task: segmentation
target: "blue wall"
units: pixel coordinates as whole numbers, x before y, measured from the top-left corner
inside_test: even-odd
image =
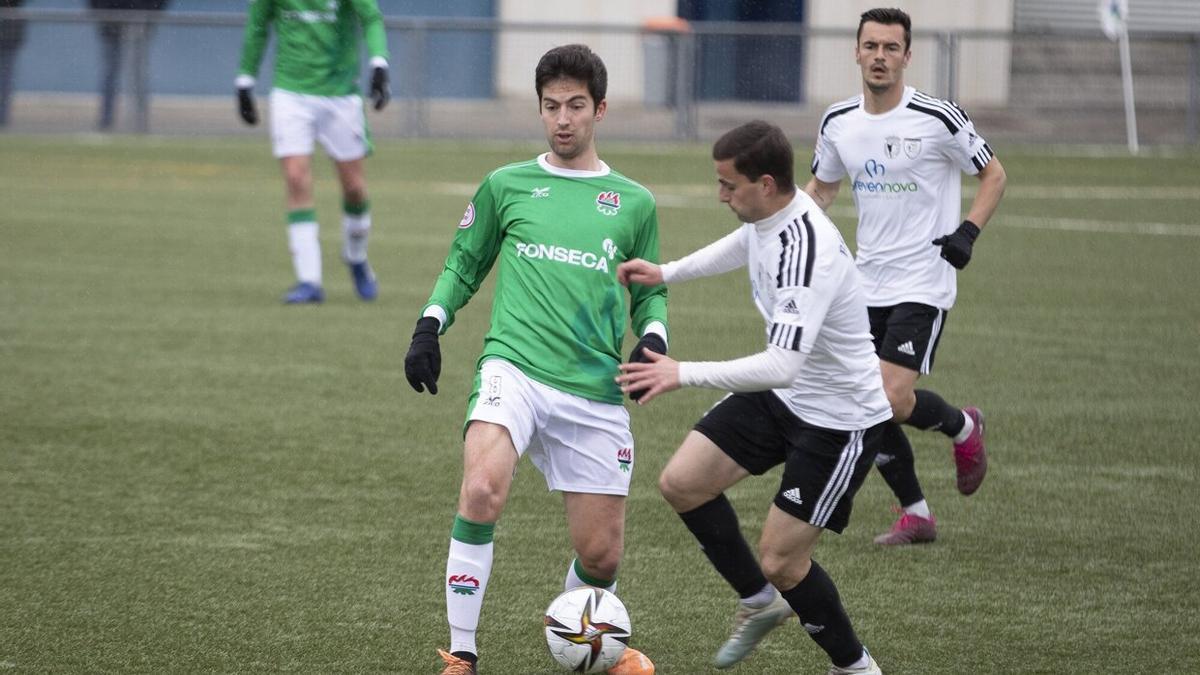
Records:
[[[162,26],[153,35],[151,54],[151,89],[154,93],[204,95],[229,94],[237,70],[242,34],[241,27],[182,27]],[[94,26],[78,24],[30,23],[25,44],[17,58],[17,90],[80,92],[95,91],[99,82],[99,45]],[[493,96],[494,37],[490,32],[436,32],[429,35],[424,77],[426,94],[438,97],[486,98]],[[495,0],[378,0],[384,16],[492,17],[496,14]],[[417,74],[405,66],[411,46],[409,36],[400,31],[389,31],[389,49],[392,55],[392,94],[403,97],[412,91]],[[247,0],[171,0],[167,12],[244,12]],[[87,0],[26,0],[26,8],[86,9]],[[269,51],[259,74],[263,94],[269,89],[272,64]]]
[[[698,98],[708,100],[731,99],[758,101],[801,101],[803,90],[801,79],[803,71],[804,46],[802,38],[775,36],[708,36],[699,38]],[[677,0],[678,16],[695,21],[804,23],[806,3],[802,0]]]

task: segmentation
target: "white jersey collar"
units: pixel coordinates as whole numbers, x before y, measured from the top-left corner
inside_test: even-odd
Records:
[[[537,160],[542,169],[556,176],[571,178],[593,178],[607,176],[611,171],[609,166],[604,161],[600,160],[601,169],[595,171],[571,169],[558,167],[551,165],[548,160],[549,152],[538,155]]]
[[[863,95],[860,105],[860,111],[869,119],[883,119],[905,108],[911,100],[915,92],[915,88],[911,86],[905,86],[899,103],[893,108],[882,113],[874,114],[868,112],[865,107],[865,95]]]
[[[802,201],[808,196],[797,186],[792,200],[782,209],[764,219],[751,223],[758,232],[763,233],[769,232],[785,222],[790,222],[795,216],[796,210],[803,207]]]

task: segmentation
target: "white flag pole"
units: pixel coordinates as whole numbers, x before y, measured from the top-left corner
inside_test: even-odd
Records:
[[[1109,39],[1118,41],[1123,83],[1123,91],[1128,147],[1132,154],[1138,154],[1138,145],[1130,49],[1128,30],[1128,0],[1099,0],[1098,10],[1102,29]]]
[[[1138,154],[1139,149],[1134,97],[1129,38],[1127,30],[1123,28],[1120,35],[1119,43],[1124,95],[1124,103],[1128,146],[1131,154]]]

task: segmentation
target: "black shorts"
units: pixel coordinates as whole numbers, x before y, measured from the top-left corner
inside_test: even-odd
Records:
[[[779,464],[784,463],[783,477],[773,503],[787,513],[810,524],[840,533],[848,523],[854,496],[872,466],[882,428],[882,423],[864,430],[843,431],[814,426],[797,417],[776,395],[769,392],[731,394],[711,409],[694,427],[751,474],[760,475]]]
[[[917,303],[903,303],[888,307],[868,307],[870,327],[875,350],[880,359],[925,374],[931,373],[937,347],[948,315],[947,311],[933,306]]]

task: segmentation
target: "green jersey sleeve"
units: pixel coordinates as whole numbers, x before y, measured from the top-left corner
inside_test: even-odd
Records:
[[[426,308],[432,305],[440,306],[446,313],[447,319],[440,329],[444,332],[453,323],[456,312],[468,303],[489,273],[497,258],[503,233],[489,176],[481,183],[460,222],[442,271],[438,277]]]
[[[645,286],[638,284],[632,284],[629,289],[631,300],[631,321],[634,335],[640,337],[649,323],[657,321],[668,327],[667,304],[667,287],[664,283],[656,286]],[[640,258],[655,263],[659,262],[659,241],[657,211],[654,203],[650,202],[643,226],[639,229],[635,247],[629,258]]]
[[[239,74],[257,76],[267,41],[271,22],[273,18],[274,4],[272,0],[250,0],[244,32],[239,70]]]
[[[364,39],[366,43],[368,56],[389,59],[387,44],[386,31],[382,14],[378,7],[376,0],[353,0],[353,5],[362,27]]]

